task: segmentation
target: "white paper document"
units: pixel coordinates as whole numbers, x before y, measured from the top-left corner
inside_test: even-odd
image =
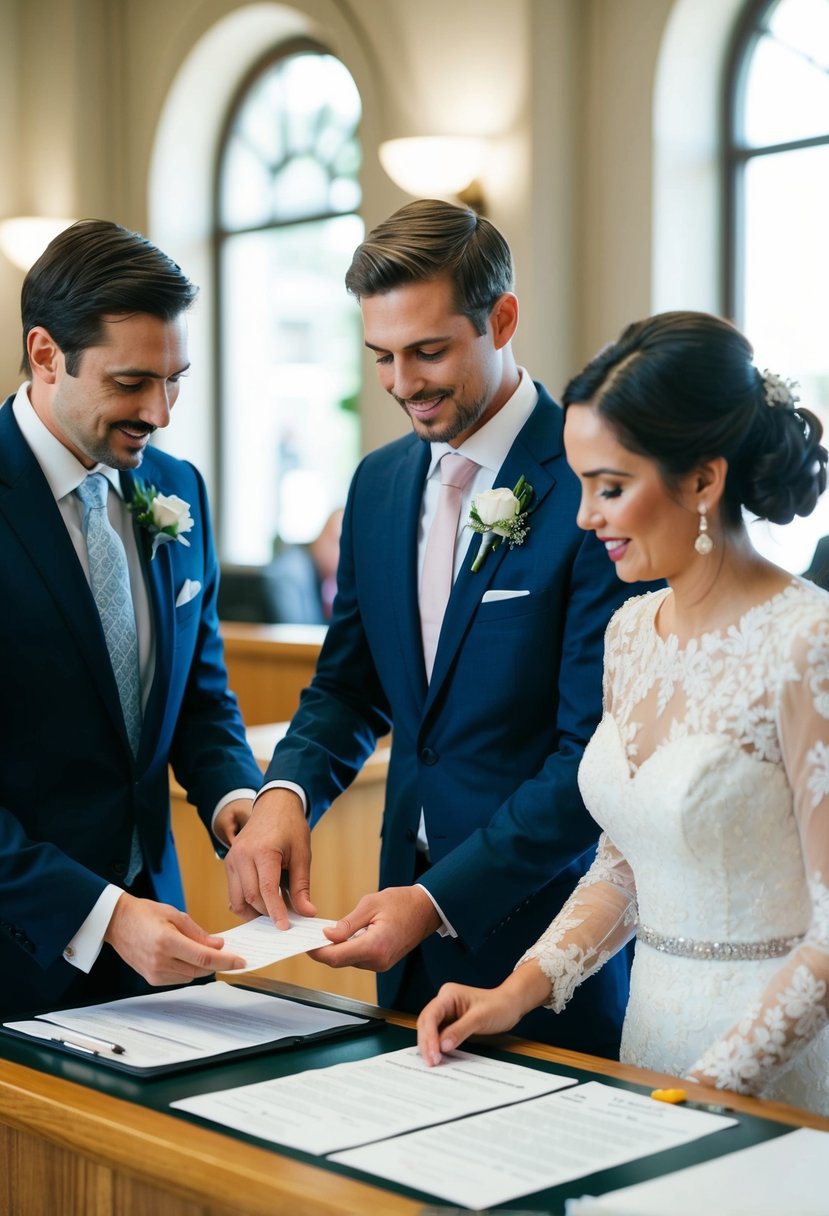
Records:
[[[475,1112],[525,1100],[573,1084],[573,1079],[459,1051],[438,1067],[429,1069],[422,1061],[416,1048],[408,1048],[371,1058],[173,1102],[172,1106],[257,1137],[318,1155],[380,1139]]]
[[[267,916],[261,916],[250,921],[223,931],[216,931],[224,940],[226,947],[246,959],[247,967],[226,974],[239,975],[260,969],[301,953],[333,944],[323,934],[323,928],[333,926],[337,921],[313,917],[303,917],[289,910],[288,916],[291,926],[289,930],[279,930]]]
[[[578,1087],[455,1122],[333,1155],[334,1161],[438,1197],[458,1206],[487,1208],[690,1141],[735,1124],[735,1119],[662,1103],[649,1097],[590,1081]]]
[[[5,1023],[8,1027],[34,1037],[56,1041],[83,1054],[92,1054],[129,1067],[150,1068],[195,1060],[289,1038],[301,1037],[335,1028],[361,1025],[368,1019],[299,1003],[219,982],[116,1000],[108,1003],[42,1014],[35,1020]]]
[[[829,1159],[829,1132],[803,1128],[761,1143],[673,1173],[593,1198],[568,1201],[568,1216],[690,1216],[708,1213],[717,1216],[827,1216],[829,1205],[827,1198],[827,1163]]]

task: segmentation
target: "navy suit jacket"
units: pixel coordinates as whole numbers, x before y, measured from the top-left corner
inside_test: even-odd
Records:
[[[421,643],[416,580],[418,524],[430,445],[411,434],[365,457],[354,476],[344,516],[337,599],[316,672],[284,740],[278,745],[265,778],[297,781],[307,792],[313,824],[355,775],[381,735],[393,728],[381,850],[380,887],[410,884],[415,874],[417,821],[423,808],[433,865],[420,880],[431,892],[459,937],[430,936],[419,949],[433,990],[446,980],[489,985],[499,982],[555,915],[590,861],[598,830],[578,795],[577,771],[582,752],[600,717],[603,634],[613,610],[630,594],[643,588],[620,584],[601,544],[575,525],[580,485],[563,457],[563,412],[540,385],[538,403],[504,461],[494,484],[511,488],[523,473],[534,488],[529,533],[520,548],[502,544],[474,574],[470,566],[481,539],[474,533],[457,576],[442,625],[431,681],[427,683]],[[545,1013],[521,1029],[552,1041],[597,1050],[617,1040],[627,993],[627,963],[618,958],[589,982],[559,1019]],[[381,1003],[393,1006],[400,990],[403,962],[377,980]],[[499,589],[529,591],[529,595],[483,602],[484,592]]]
[[[262,775],[247,746],[235,698],[228,692],[216,608],[217,569],[203,480],[193,467],[150,448],[137,474],[163,493],[175,493],[189,503],[194,521],[189,548],[176,542],[164,543],[145,569],[155,633],[155,668],[137,759],[131,753],[100,620],[90,588],[46,479],[15,422],[11,397],[0,409],[0,653],[2,657],[2,694],[0,698],[0,972],[15,991],[0,1001],[4,1011],[57,1003],[66,992],[83,997],[81,975],[61,955],[108,883],[123,883],[134,823],[138,828],[155,897],[183,908],[183,893],[170,825],[168,761],[207,825],[218,800],[236,787],[258,788]],[[187,578],[201,583],[201,593],[179,608],[174,603]],[[120,474],[126,499],[132,496],[133,474]]]

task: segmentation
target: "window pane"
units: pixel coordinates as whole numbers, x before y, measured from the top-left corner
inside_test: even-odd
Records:
[[[222,453],[223,469],[222,526],[224,560],[255,565],[270,560],[275,536],[298,544],[316,537],[331,509],[343,503],[359,453],[359,421],[355,406],[360,383],[361,334],[358,306],[345,292],[343,280],[355,247],[363,238],[363,223],[357,216],[344,216],[317,222],[230,237],[223,244],[221,264],[225,352],[223,386]]]
[[[271,175],[266,166],[242,141],[234,137],[228,144],[225,154],[220,193],[220,208],[223,224],[230,229],[260,226],[269,222],[271,210],[270,199]]]
[[[829,145],[759,157],[748,162],[745,183],[745,331],[755,346],[756,365],[798,381],[801,403],[816,412],[829,432],[829,340],[826,333],[829,314],[829,226],[826,219],[829,194]],[[829,533],[829,498],[825,493],[815,512],[805,520],[796,520],[785,528],[756,523],[749,530],[758,547],[772,560],[797,573],[808,567],[818,537]]]
[[[773,10],[767,23],[768,33],[763,34],[756,45],[747,76],[744,121],[745,138],[749,147],[758,147],[829,134],[829,3],[825,0],[783,0]]]
[[[331,55],[302,52],[276,61],[250,88],[231,125],[221,167],[220,222],[226,230],[235,230],[355,209],[361,197],[357,175],[362,161],[356,131],[361,115],[360,95],[346,67]]]

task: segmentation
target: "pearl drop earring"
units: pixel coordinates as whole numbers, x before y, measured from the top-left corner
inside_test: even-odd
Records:
[[[714,543],[708,531],[707,510],[706,503],[702,502],[698,506],[699,516],[699,530],[694,543],[694,547],[697,553],[703,556],[709,555],[712,551],[714,547]]]

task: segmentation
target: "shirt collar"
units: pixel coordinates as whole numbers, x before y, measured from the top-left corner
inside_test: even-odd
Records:
[[[17,392],[12,407],[15,418],[26,441],[42,470],[56,501],[60,500],[75,490],[88,475],[99,472],[106,476],[118,494],[123,497],[118,471],[100,463],[88,470],[59,439],[45,426],[32,405],[29,396],[30,382],[24,382]]]
[[[516,390],[495,415],[456,449],[446,442],[431,443],[431,456],[427,477],[431,477],[443,455],[449,452],[461,454],[496,475],[519,433],[537,404],[538,394],[534,383],[525,369],[519,367],[520,380]]]

